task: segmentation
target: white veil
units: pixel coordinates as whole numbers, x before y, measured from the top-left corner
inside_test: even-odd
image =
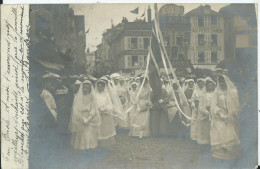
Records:
[[[97,126],[101,125],[100,124],[100,118],[98,113],[97,113],[95,100],[94,96],[95,92],[93,87],[90,81],[86,80],[84,82],[80,84],[80,87],[76,95],[75,95],[72,107],[72,111],[71,116],[69,127],[70,131],[75,132],[76,132],[80,129],[82,125],[82,121],[79,119],[83,119],[84,118],[81,112],[86,109],[93,113],[94,113],[93,119],[91,120],[90,125]],[[83,86],[83,84],[90,84],[91,86],[91,90],[89,94],[84,95],[82,90]]]

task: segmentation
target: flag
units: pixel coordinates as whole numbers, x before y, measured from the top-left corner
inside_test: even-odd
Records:
[[[89,29],[90,30],[89,28],[86,32],[86,34],[89,33]]]
[[[156,68],[155,63],[153,63],[155,62],[159,65],[163,64],[162,63],[162,59],[158,39],[156,36],[155,28],[155,24],[154,22],[152,30],[151,47],[151,52],[153,53],[154,59],[154,62],[153,62],[150,62],[149,67],[149,79],[150,85],[153,91],[153,96],[151,99],[151,100],[155,105],[159,103],[159,101],[162,96],[162,83],[160,77],[160,75]]]
[[[137,8],[129,12],[136,14],[140,13],[139,12],[139,7],[137,7]]]

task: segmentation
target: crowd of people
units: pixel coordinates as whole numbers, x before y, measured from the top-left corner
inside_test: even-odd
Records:
[[[200,145],[207,145],[211,147],[212,156],[216,158],[225,159],[232,159],[237,158],[240,154],[239,123],[240,107],[237,89],[227,76],[222,74],[218,76],[216,82],[210,77],[196,78],[190,78],[161,76],[161,93],[159,98],[154,94],[156,89],[151,88],[148,76],[144,74],[136,77],[124,77],[117,73],[113,74],[104,76],[98,79],[87,75],[73,80],[73,83],[64,80],[54,86],[54,78],[58,79],[61,77],[48,74],[44,76],[45,82],[41,96],[49,110],[48,116],[47,120],[53,123],[61,133],[71,133],[70,143],[73,148],[77,150],[81,150],[94,149],[100,145],[116,143],[115,135],[121,131],[128,132],[130,137],[137,137],[139,140],[145,137],[172,136],[184,139],[192,139]]]

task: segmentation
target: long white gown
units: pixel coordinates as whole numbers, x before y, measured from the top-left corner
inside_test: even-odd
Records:
[[[72,112],[70,122],[69,128],[72,133],[71,144],[74,149],[81,150],[92,149],[97,147],[98,143],[98,130],[100,123],[100,118],[98,112],[96,111],[96,107],[94,98],[93,93],[94,88],[92,86],[91,93],[84,95],[82,91],[82,84],[78,92],[75,96],[73,104]],[[87,83],[91,84],[90,82]]]
[[[205,87],[201,88],[198,87],[200,86],[196,86],[196,87],[193,93],[191,98],[192,106],[192,118],[196,120],[193,120],[190,128],[190,138],[193,140],[197,140],[197,125],[198,121],[197,120],[199,112],[199,108],[198,110],[199,105],[205,94]]]
[[[150,136],[150,114],[149,109],[151,105],[150,98],[150,94],[151,90],[149,86],[144,87],[139,97],[138,101],[136,105],[137,107],[136,112],[133,116],[132,124],[130,128],[130,132],[129,135],[132,136],[142,137],[146,136]]]
[[[227,85],[227,90],[222,90],[219,85],[219,81],[213,95],[212,100],[210,112],[211,116],[211,123],[210,136],[212,149],[211,149],[213,157],[227,160],[232,159],[238,158],[241,152],[241,148],[239,136],[239,130],[238,125],[240,114],[240,106],[237,89],[227,76],[222,75]]]
[[[99,140],[109,139],[110,138],[116,135],[115,124],[114,125],[113,112],[113,105],[110,96],[106,87],[105,87],[103,92],[96,91],[96,95],[95,93],[97,105],[97,109],[100,115],[101,119],[101,124],[99,130]]]

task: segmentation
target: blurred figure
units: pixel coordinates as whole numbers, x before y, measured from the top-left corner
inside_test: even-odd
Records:
[[[152,92],[150,85],[149,87],[148,79],[144,77],[143,76],[140,80],[140,83],[144,82],[143,88],[140,94],[139,98],[136,98],[138,99],[133,101],[136,102],[137,107],[136,112],[133,116],[132,124],[130,127],[130,131],[129,135],[131,136],[135,136],[141,138],[145,136],[150,136],[150,115],[149,108],[151,107],[150,96],[151,90]]]
[[[77,93],[79,89],[81,82],[78,80],[76,80],[74,84],[71,84],[71,89],[74,95],[74,97]]]
[[[101,119],[101,123],[99,131],[99,140],[102,140],[103,146],[107,146],[104,144],[112,144],[115,142],[114,137],[116,134],[115,126],[113,116],[113,105],[108,91],[106,82],[103,80],[98,80],[96,83],[96,87],[95,98],[97,102],[97,109],[100,115]],[[104,140],[106,140],[108,141],[103,141]]]
[[[136,113],[137,109],[137,103],[136,99],[138,91],[137,88],[138,90],[138,84],[136,82],[132,82],[130,87],[129,94],[129,102],[130,100],[129,105],[128,120],[129,129],[132,125],[133,117]]]
[[[135,81],[139,86],[140,84],[140,77],[136,77],[135,80]]]
[[[97,112],[94,94],[94,89],[90,81],[86,80],[80,85],[80,87],[74,99],[73,103],[73,107],[69,127],[72,134],[71,144],[74,149],[79,150],[84,150],[96,148],[98,144],[98,127],[100,124],[100,117],[98,112]]]
[[[67,134],[69,133],[69,129],[68,129],[70,117],[71,109],[71,105],[72,101],[70,101],[71,98],[69,94],[69,90],[65,84],[65,78],[59,78],[58,81],[55,94],[55,99],[57,103],[57,109],[58,113],[57,122],[58,132],[61,134]],[[69,107],[67,106],[70,105]]]
[[[178,111],[175,100],[171,92],[165,87],[163,87],[162,92],[162,97],[159,102],[162,106],[161,105],[162,109],[161,115],[159,120],[160,122],[160,135],[163,136],[172,136],[177,132],[173,132],[176,130],[174,123],[172,121]],[[170,87],[168,86],[167,86],[168,88]]]
[[[41,97],[44,101],[49,111],[50,112],[46,112],[44,111],[45,114],[44,115],[42,119],[41,117],[41,123],[43,123],[43,126],[49,127],[50,126],[54,126],[57,120],[56,103],[52,93],[54,93],[54,88],[51,83],[51,79],[45,79],[46,81],[44,82],[43,89],[41,95]]]
[[[197,119],[197,140],[198,144],[210,144],[210,107],[214,90],[215,88],[215,82],[209,77],[208,76],[205,80],[206,82],[205,89],[205,93],[201,100],[200,101],[198,114]]]
[[[108,92],[112,102],[113,108],[113,117],[115,126],[119,126],[121,128],[127,128],[127,115],[124,110],[119,96],[118,91],[120,87],[120,83],[118,86],[119,87],[115,87],[111,81],[105,76],[101,77],[100,80],[103,80],[105,82],[106,88]]]
[[[228,160],[238,158],[241,152],[239,133],[239,124],[238,126],[240,115],[240,106],[238,94],[236,87],[234,85],[226,75],[222,75],[218,77],[217,86],[214,92],[212,99],[211,108],[210,106],[211,121],[210,136],[212,149],[211,149],[213,157]]]
[[[120,77],[119,80],[119,87],[117,89],[118,94],[120,101],[120,102],[122,105],[124,113],[126,113],[126,112],[129,107],[129,95],[126,82],[124,78],[122,77]],[[125,127],[121,126],[123,128],[128,128],[128,126]],[[126,119],[127,121],[129,120],[127,119]]]
[[[182,113],[179,111],[182,111],[185,115],[190,117],[191,115],[190,109],[186,98],[178,82],[174,81],[173,81],[171,89],[167,90],[163,90],[163,99],[160,100],[160,102],[163,106],[165,110],[166,107],[167,116],[161,116],[160,127],[160,131],[161,135],[168,136],[176,136],[181,138],[185,138],[188,137],[188,132],[189,134],[188,127],[184,124],[189,122],[188,121],[187,119],[183,117]],[[179,104],[180,110],[178,107]]]
[[[197,84],[192,95],[191,99],[192,113],[192,118],[195,120],[192,120],[192,123],[190,129],[190,136],[192,140],[197,140],[197,118],[199,111],[198,107],[199,109],[200,100],[204,97],[205,93],[205,84],[204,79],[200,78],[198,79],[197,80]]]
[[[117,73],[113,73],[113,75],[112,73],[110,77],[112,81],[114,87],[117,88],[119,84],[119,79],[120,75]]]
[[[179,80],[179,84],[182,89],[185,90],[185,84],[184,86],[185,78],[184,77],[180,77]]]
[[[191,98],[194,91],[194,85],[195,83],[193,79],[188,79],[186,80],[187,84],[187,87],[184,92],[190,106],[191,108]]]

